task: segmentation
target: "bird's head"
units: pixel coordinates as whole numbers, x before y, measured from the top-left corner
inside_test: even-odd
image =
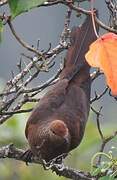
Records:
[[[29,138],[32,152],[37,156],[47,161],[48,162],[54,158],[55,158],[62,154],[67,153],[69,152],[70,142],[70,136],[69,131],[66,124],[63,121],[59,120],[53,120],[45,125],[37,128],[38,127],[32,127],[33,131],[33,134],[31,133]]]
[[[50,125],[50,136],[51,140],[57,142],[58,140],[58,143],[63,144],[64,143],[69,145],[70,143],[70,136],[69,131],[66,124],[62,121],[60,120],[55,120],[51,122]]]

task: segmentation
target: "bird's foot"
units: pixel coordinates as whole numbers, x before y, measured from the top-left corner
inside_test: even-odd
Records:
[[[68,154],[69,153],[64,153],[60,155],[55,158],[54,161],[55,164],[61,164],[65,158]]]
[[[48,170],[52,168],[53,164],[53,163],[49,161],[50,162],[46,162],[43,158],[42,161],[42,163],[44,170]]]
[[[66,153],[64,153],[56,157],[50,161],[48,161],[54,164],[62,164],[63,161],[68,154]]]
[[[25,151],[20,157],[22,160],[26,162],[26,165],[28,165],[28,163],[32,161],[33,154],[31,150],[29,149]]]
[[[69,154],[65,153],[63,154],[62,154],[53,159],[48,162],[47,162],[44,160],[42,160],[42,164],[45,170],[48,170],[55,166],[58,170],[59,168],[59,171],[62,171],[64,167],[63,163],[63,159],[65,159],[65,157]]]
[[[64,169],[64,165],[63,162],[62,162],[58,164],[51,160],[51,162],[47,162],[44,160],[42,160],[42,164],[45,171],[46,170],[53,169],[53,167],[55,167],[60,171],[62,171]],[[54,171],[55,170],[53,170],[53,171]]]
[[[55,166],[59,171],[63,171],[64,167],[63,161],[68,154],[66,153],[64,153],[60,155],[53,159],[53,166]]]

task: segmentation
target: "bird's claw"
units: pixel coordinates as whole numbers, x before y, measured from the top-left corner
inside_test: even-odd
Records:
[[[51,169],[53,166],[56,166],[57,169],[59,169],[59,171],[62,171],[64,167],[63,163],[63,159],[67,156],[67,153],[63,153],[65,154],[60,155],[53,159],[48,162],[47,162],[44,160],[42,160],[42,164],[44,169],[47,170]]]
[[[47,162],[43,159],[42,158],[42,163],[44,170],[48,170],[52,168],[53,164],[52,162]]]
[[[54,166],[60,171],[61,171],[65,168],[64,167],[63,163],[59,164],[61,163],[58,164],[53,161],[49,162],[47,162],[44,160],[42,160],[42,163],[44,170],[48,170],[52,168]]]
[[[64,153],[51,160],[51,162],[52,160],[54,164],[62,164],[63,161],[68,154],[66,153]]]
[[[28,165],[28,163],[32,161],[33,154],[31,150],[29,149],[25,151],[20,157],[22,160],[26,162],[26,165]]]
[[[63,171],[64,168],[64,164],[62,163],[60,164],[55,164],[56,168],[60,171]]]

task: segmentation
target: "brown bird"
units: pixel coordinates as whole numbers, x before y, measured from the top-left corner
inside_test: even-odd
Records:
[[[91,17],[89,14],[81,27],[77,27],[72,30],[71,35],[71,45],[68,49],[65,62],[65,66],[60,75],[57,83],[42,98],[34,109],[29,118],[26,125],[25,133],[29,143],[32,154],[39,157],[43,159],[47,162],[60,155],[64,153],[67,153],[79,145],[83,137],[86,123],[88,118],[90,106],[90,75],[89,70],[90,72],[90,67],[85,60],[85,54],[88,50],[91,43],[96,39],[96,35],[95,35]]]

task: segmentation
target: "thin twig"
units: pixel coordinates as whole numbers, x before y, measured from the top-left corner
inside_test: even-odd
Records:
[[[106,30],[110,32],[116,33],[117,35],[117,30],[106,25],[102,22],[101,23],[101,19],[100,21],[96,16],[95,19],[95,20],[100,26],[101,27]]]
[[[38,51],[36,51],[38,50],[32,47],[28,45],[30,44],[28,44],[21,39],[21,37],[19,37],[14,28],[12,22],[11,24],[11,20],[9,16],[7,19],[7,22],[9,26],[12,33],[17,40],[23,47],[32,52],[39,56],[40,58],[44,58],[42,53],[41,53]]]
[[[8,3],[8,0],[0,0],[0,7]]]
[[[92,111],[96,114],[97,117],[96,120],[99,133],[102,140],[104,139],[104,136],[101,129],[99,117],[100,117],[101,113],[100,113],[102,109],[102,106],[101,106],[99,111],[97,111],[92,107],[91,106]]]
[[[32,108],[28,109],[24,109],[12,111],[3,112],[5,111],[0,112],[0,115],[11,115],[25,113],[30,112],[34,109]]]
[[[93,108],[91,106],[92,111],[96,114],[97,118],[96,119],[98,131],[100,135],[102,143],[101,142],[101,146],[99,152],[103,152],[106,144],[111,140],[117,135],[117,131],[116,131],[111,135],[107,137],[104,137],[103,133],[101,129],[100,120],[100,116],[101,114],[100,113],[102,109],[102,108],[101,106],[99,111],[97,111]],[[101,162],[102,156],[102,154],[100,154],[97,161],[97,165],[99,166]]]
[[[108,89],[108,87],[106,87],[101,94],[98,95],[95,91],[95,97],[94,98],[90,100],[90,104],[91,104],[96,101],[102,98],[106,93]]]
[[[64,28],[62,33],[60,37],[60,42],[61,46],[63,43],[63,45],[68,43],[66,42],[68,38],[70,33],[70,29],[69,28],[71,15],[72,11],[71,8],[68,8],[67,11],[65,18]]]
[[[99,152],[103,152],[105,147],[107,143],[111,141],[116,135],[117,137],[117,132],[116,130],[113,134],[107,137],[103,137],[101,146]],[[97,160],[97,165],[100,165],[102,157],[102,155],[99,155],[98,162]]]
[[[91,79],[91,83],[92,82],[101,75],[105,74],[101,72],[100,71],[99,69],[90,74]]]
[[[99,38],[99,35],[96,29],[95,19],[94,15],[95,17],[94,8],[94,1],[92,0],[90,2],[91,10],[91,14],[93,27],[96,37]]]

